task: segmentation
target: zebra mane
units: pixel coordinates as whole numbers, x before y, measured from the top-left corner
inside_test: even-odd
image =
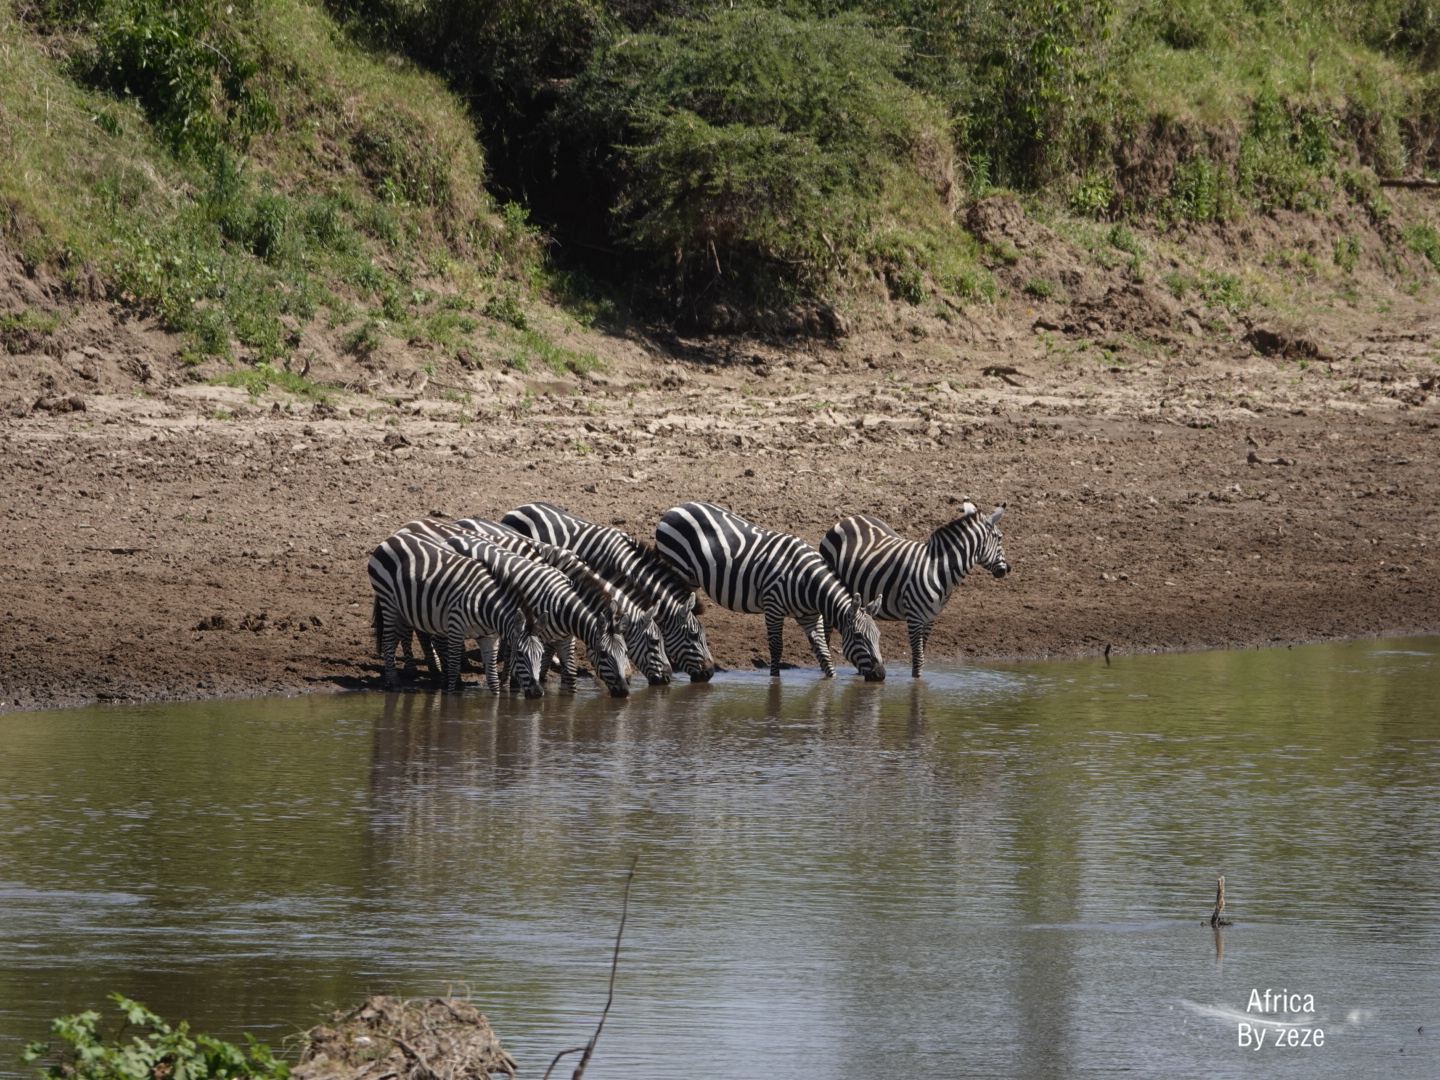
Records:
[[[506,586],[496,578],[504,592],[513,599],[521,611],[525,621],[525,627],[527,634],[533,635],[540,619],[538,614],[521,590]]]
[[[608,613],[609,618],[613,620],[619,616],[618,605],[606,590],[600,578],[581,561],[577,559],[575,565],[563,570],[588,607]]]
[[[958,528],[968,522],[979,520],[979,510],[973,503],[966,501],[963,505],[961,515],[941,525],[934,530],[935,533]]]
[[[694,593],[695,589],[683,575],[680,570],[651,543],[638,538],[630,537],[635,555],[641,564],[655,573],[670,587],[678,592]],[[696,614],[700,614],[697,606]]]

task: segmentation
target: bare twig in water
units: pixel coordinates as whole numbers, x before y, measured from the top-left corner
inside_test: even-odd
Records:
[[[637,852],[627,874],[622,903],[622,914],[617,933],[613,952],[607,999],[595,1031],[586,1046],[562,1051],[554,1057],[542,1080],[548,1080],[554,1068],[562,1058],[574,1053],[582,1053],[581,1059],[572,1075],[571,1080],[581,1080],[605,1023],[613,1003],[619,953],[628,914],[629,895],[639,857]]]
[[[1215,904],[1210,921],[1211,927],[1217,927],[1225,924],[1220,917],[1225,905],[1225,877],[1221,874],[1217,880],[1217,891]]]
[[[571,1054],[583,1052],[587,1047],[578,1047],[559,1052],[552,1061],[545,1074],[543,1080],[548,1080],[555,1066],[562,1058]]]

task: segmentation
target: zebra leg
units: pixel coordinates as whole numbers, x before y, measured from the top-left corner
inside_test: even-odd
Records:
[[[419,639],[425,653],[431,676],[439,682],[443,677],[444,669],[438,649],[435,643],[435,638],[428,634],[417,630],[416,635]]]
[[[572,635],[557,645],[555,650],[560,670],[561,686],[573,690],[576,686],[577,675],[576,644],[575,639]]]
[[[779,677],[781,660],[783,653],[783,637],[784,615],[765,614],[767,637],[771,662],[770,673],[771,677]]]
[[[911,621],[909,625],[909,634],[912,657],[912,678],[919,678],[923,669],[925,656],[925,646],[933,624],[927,624],[915,621]]]
[[[817,614],[813,616],[797,617],[797,621],[809,640],[814,654],[819,661],[826,678],[835,677],[835,670],[831,657],[823,617]]]
[[[498,694],[501,690],[501,681],[497,664],[497,639],[494,635],[480,639],[479,644],[486,684],[491,693]]]
[[[412,648],[412,630],[407,626],[402,636],[397,633],[397,642],[403,653],[404,661],[404,674],[407,679],[414,679],[418,672],[417,664]]]
[[[384,620],[380,635],[381,651],[384,668],[384,685],[388,692],[396,689],[398,678],[396,667],[396,652],[399,641],[399,631],[398,620],[392,618]]]
[[[444,642],[446,649],[444,669],[444,692],[450,694],[459,693],[461,688],[461,663],[464,651],[465,639],[463,632],[457,632],[453,631]]]

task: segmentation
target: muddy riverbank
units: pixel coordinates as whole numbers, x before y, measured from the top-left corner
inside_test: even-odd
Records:
[[[253,400],[240,389],[189,382],[79,397],[83,409],[19,408],[0,427],[0,525],[9,559],[0,685],[5,709],[374,686],[365,556],[395,526],[419,514],[490,515],[538,498],[647,536],[661,512],[683,499],[704,498],[816,542],[838,514],[870,512],[917,537],[957,513],[961,500],[1007,505],[1004,542],[1015,573],[999,582],[977,574],[960,588],[930,642],[934,661],[1254,645],[1440,628],[1440,592],[1435,581],[1440,416],[1424,386],[1440,324],[1419,308],[1366,326],[1302,364],[1282,352],[1262,356],[1251,333],[1116,344],[1113,350],[1048,337],[918,341],[874,334],[832,344],[679,345],[684,361],[624,344],[596,377],[544,382],[499,373],[477,376],[470,391],[386,401],[340,392],[325,406],[279,393]],[[710,609],[710,640],[722,665],[749,666],[764,650],[762,621]],[[905,673],[904,628],[885,627],[891,672]],[[810,662],[794,629],[787,636],[787,659]]]

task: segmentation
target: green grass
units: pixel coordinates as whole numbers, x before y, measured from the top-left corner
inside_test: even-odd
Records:
[[[531,361],[537,361],[558,374],[583,374],[588,372],[604,370],[604,364],[592,354],[575,351],[556,344],[544,335],[534,330],[526,329],[518,332],[516,344],[507,357],[507,362],[518,371],[529,372]]]
[[[260,397],[272,386],[316,402],[328,402],[337,388],[312,381],[300,374],[282,369],[277,369],[263,362],[251,367],[243,367],[210,380],[211,384],[235,387],[246,390],[252,399]]]
[[[523,267],[536,258],[534,231],[517,233],[485,192],[483,155],[464,109],[436,78],[405,62],[363,49],[346,39],[322,10],[300,0],[257,0],[214,8],[186,0],[164,8],[149,0],[95,0],[88,18],[61,1],[49,4],[35,24],[21,24],[9,4],[0,9],[0,44],[8,66],[0,87],[0,195],[8,209],[5,237],[28,260],[76,280],[90,267],[100,270],[114,299],[185,335],[187,359],[197,363],[210,356],[242,359],[279,373],[298,347],[301,327],[323,317],[331,327],[361,322],[352,332],[356,346],[379,347],[382,326],[458,348],[478,324],[410,283],[464,263],[470,280]],[[0,327],[0,343],[28,347],[55,314],[15,316]],[[211,61],[222,52],[236,71],[221,71]]]

